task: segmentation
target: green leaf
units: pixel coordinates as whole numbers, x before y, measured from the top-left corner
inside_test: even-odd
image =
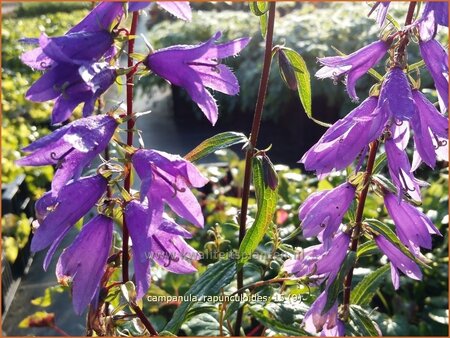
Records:
[[[351,293],[351,303],[362,306],[368,306],[373,297],[377,290],[381,285],[384,281],[390,269],[390,264],[386,264],[371,273],[363,278],[354,288]]]
[[[371,255],[374,253],[378,252],[378,248],[376,244],[373,240],[371,240],[359,245],[357,252],[357,258],[363,257],[364,256]]]
[[[187,160],[193,162],[198,160],[218,150],[226,148],[236,144],[248,142],[248,138],[244,134],[236,132],[224,132],[216,135],[206,140],[201,143],[187,154],[183,157]]]
[[[377,157],[377,158],[374,165],[373,171],[373,175],[378,174],[385,166],[387,161],[387,157],[386,153],[384,153]]]
[[[378,336],[380,335],[377,329],[375,322],[370,318],[368,313],[358,305],[350,305],[350,316],[353,323],[357,328],[359,333],[363,336]]]
[[[250,258],[252,254],[262,240],[267,230],[269,225],[272,221],[276,208],[278,196],[278,186],[274,186],[275,190],[266,185],[263,166],[262,159],[258,157],[254,157],[252,161],[253,184],[254,184],[258,208],[253,224],[247,232],[239,248],[239,252],[238,267],[242,267]]]
[[[343,285],[344,280],[346,276],[350,270],[354,265],[357,257],[355,251],[349,251],[345,259],[337,276],[333,282],[330,286],[328,290],[327,296],[327,300],[322,313],[326,313],[335,303],[338,297],[341,285]]]
[[[260,16],[260,27],[262,36],[265,40],[267,32],[268,18],[268,14],[266,13]]]
[[[297,327],[292,324],[286,324],[279,321],[274,318],[270,317],[269,312],[265,310],[261,312],[256,311],[250,307],[249,310],[251,313],[260,323],[274,331],[286,334],[292,336],[310,336],[307,332],[298,327]]]
[[[222,288],[230,283],[236,272],[236,262],[233,260],[222,260],[209,267],[191,287],[185,294],[184,297],[187,297],[193,301],[183,301],[177,309],[169,322],[163,330],[176,334],[185,320],[192,305],[200,300],[205,296],[212,296],[218,294]]]
[[[38,297],[31,300],[31,304],[42,307],[47,307],[51,305],[53,296],[56,294],[64,292],[64,287],[60,285],[50,287],[46,288],[44,292],[44,296]]]

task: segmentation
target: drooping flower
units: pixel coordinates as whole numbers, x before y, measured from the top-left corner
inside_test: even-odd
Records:
[[[151,280],[150,269],[152,260],[169,271],[180,274],[194,273],[197,269],[191,265],[191,261],[200,259],[198,252],[188,245],[183,238],[191,238],[192,236],[189,232],[169,218],[162,215],[162,208],[149,208],[147,203],[142,203],[134,200],[127,204],[125,211],[125,219],[133,244],[132,248],[135,271],[135,275],[137,295],[138,299],[144,296],[150,285]]]
[[[56,269],[56,273],[59,283],[66,285],[72,281],[72,292],[73,304],[76,314],[81,315],[84,310],[91,302],[96,306],[98,299],[99,285],[104,272],[112,241],[113,223],[112,219],[103,215],[98,215],[86,224],[70,246],[63,251],[58,261]]]
[[[432,168],[435,168],[436,159],[448,161],[448,118],[439,113],[435,106],[418,90],[413,90],[412,94],[416,105],[417,112],[411,122],[411,126],[414,132],[414,141],[416,150],[413,160],[412,170],[416,169],[422,161]]]
[[[400,67],[395,66],[388,71],[381,87],[378,104],[378,108],[383,110],[389,118],[399,121],[410,120],[415,114],[415,107],[410,86],[406,75]]]
[[[346,182],[331,190],[322,191],[309,197],[300,207],[299,212],[299,217],[303,230],[303,234],[306,238],[316,236],[323,231],[322,238],[326,249],[328,249],[331,243],[331,240],[338,229],[347,210],[355,197],[356,188],[348,182]]]
[[[147,196],[150,209],[162,209],[163,201],[167,203],[176,214],[199,227],[203,227],[204,220],[201,208],[196,198],[189,188],[192,187],[203,187],[208,181],[198,170],[193,164],[177,155],[169,154],[161,151],[141,149],[134,153],[132,157],[133,164],[138,174],[142,181],[140,193],[142,202]]]
[[[306,170],[310,171],[314,170],[319,177],[327,176],[333,169],[338,170],[344,169],[351,164],[368,144],[379,137],[387,120],[387,116],[381,109],[376,109],[378,101],[376,97],[371,96],[364,101],[344,118],[338,121],[331,127],[326,132],[316,144],[309,150],[304,155],[299,162],[304,164]]]
[[[104,29],[100,31],[86,32],[85,31],[70,33],[62,36],[54,37],[49,37],[43,32],[36,42],[39,43],[39,47],[24,53],[21,56],[21,61],[33,69],[42,70],[47,70],[56,65],[61,63],[77,65],[83,65],[93,63],[99,60],[111,47],[114,40],[112,34]]]
[[[178,18],[189,22],[192,18],[192,13],[191,8],[188,1],[157,1],[156,3],[165,10]],[[152,2],[129,2],[129,6],[128,8],[130,12],[143,9],[150,5]]]
[[[151,71],[175,85],[183,87],[197,104],[208,119],[214,126],[218,117],[218,107],[212,95],[207,91],[205,87],[230,95],[236,95],[239,91],[239,85],[236,77],[228,67],[220,63],[221,59],[238,54],[248,43],[251,38],[242,38],[219,44],[214,44],[220,37],[222,33],[218,32],[209,40],[199,45],[194,46],[178,45],[158,50],[146,58],[144,63]]]
[[[27,146],[23,150],[32,153],[16,161],[17,165],[32,166],[57,165],[57,170],[52,181],[52,189],[51,194],[55,197],[70,179],[77,180],[81,175],[84,168],[88,166],[97,155],[105,149],[113,135],[118,125],[117,121],[110,115],[97,115],[95,116],[79,119],[62,127]]]
[[[392,138],[388,138],[385,143],[385,147],[389,171],[392,180],[397,188],[399,193],[400,198],[402,194],[406,194],[416,201],[421,201],[420,188],[420,182],[414,176],[411,170],[411,166],[409,160],[405,151],[397,146],[396,141]]]
[[[36,229],[31,244],[31,251],[36,252],[42,250],[51,245],[44,260],[44,270],[46,270],[55,251],[67,233],[75,223],[85,215],[98,201],[105,192],[107,187],[107,181],[102,175],[96,175],[85,177],[77,181],[71,182],[62,188],[57,196],[53,196],[49,191],[36,202],[36,208],[37,220],[33,224]]]
[[[424,41],[434,39],[437,31],[437,25],[439,25],[448,27],[448,2],[426,2],[424,10],[422,16],[418,21],[420,38]]]
[[[449,93],[448,88],[449,84],[448,75],[449,71],[448,60],[448,55],[447,53],[440,43],[433,39],[426,41],[419,41],[420,52],[427,67],[434,81],[438,95],[441,109],[444,113],[448,108],[448,99]]]
[[[428,217],[413,206],[402,200],[399,201],[392,193],[386,193],[384,197],[384,203],[389,213],[395,224],[398,237],[402,242],[414,255],[419,256],[420,254],[420,248],[431,249],[432,243],[431,234],[441,235],[439,231]]]
[[[62,63],[53,67],[48,71],[30,87],[26,94],[26,98],[35,102],[43,102],[55,99],[55,103],[52,113],[52,124],[57,124],[66,121],[71,115],[73,111],[79,104],[84,103],[83,112],[84,117],[88,116],[93,112],[96,100],[113,84],[117,76],[116,69],[110,66],[105,62],[81,66],[73,64]]]
[[[307,248],[296,257],[295,258],[286,260],[284,264],[284,270],[299,277],[314,275],[323,280],[327,279],[327,286],[332,283],[340,269],[347,252],[348,246],[350,242],[350,236],[347,234],[342,232],[334,237],[331,241],[331,244],[327,249],[323,243],[313,246]]]
[[[332,78],[336,80],[339,76],[344,75],[346,76],[346,86],[349,96],[354,100],[359,100],[355,90],[355,86],[358,79],[366,73],[371,68],[377,64],[389,49],[390,43],[386,41],[381,40],[372,43],[346,56],[339,56],[319,58],[318,61],[324,66],[314,75],[320,79],[327,78]]]
[[[343,324],[338,318],[338,309],[337,302],[327,311],[323,313],[327,301],[327,297],[328,289],[327,289],[321,293],[311,306],[307,312],[304,317],[303,323],[306,331],[310,332],[312,334],[323,331],[323,330],[327,331],[332,329],[338,326],[338,333],[342,333],[343,329]]]
[[[377,1],[373,6],[369,14],[369,16],[375,10],[377,10],[377,16],[376,21],[377,23],[380,27],[383,26],[385,20],[387,15],[388,10],[390,3],[390,1],[386,1],[382,2],[381,1]]]
[[[407,277],[417,280],[422,280],[422,273],[420,269],[416,263],[411,259],[404,254],[396,247],[390,242],[382,236],[380,235],[375,237],[375,241],[380,250],[387,256],[391,263],[391,277],[394,288],[398,290],[400,283],[398,270],[402,271]]]
[[[84,31],[88,32],[111,31],[111,26],[115,19],[120,20],[123,14],[123,2],[117,2],[103,1],[98,4],[94,9],[89,12],[87,16],[83,18],[80,22],[69,30],[66,34]]]

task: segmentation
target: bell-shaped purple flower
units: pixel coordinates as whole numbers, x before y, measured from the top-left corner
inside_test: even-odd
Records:
[[[209,40],[199,45],[195,46],[178,45],[158,50],[146,58],[144,63],[151,71],[175,85],[183,87],[197,104],[210,122],[214,125],[218,118],[218,107],[212,95],[207,91],[205,87],[230,95],[236,95],[239,91],[239,85],[236,77],[228,67],[220,63],[223,58],[236,55],[248,44],[251,38],[242,38],[219,44],[214,44],[220,37],[222,33],[218,32]]]
[[[419,29],[419,33],[421,40],[426,41],[434,39],[437,31],[437,25],[445,26],[448,27],[448,2],[426,2],[424,10],[422,16],[418,21]]]
[[[414,255],[419,256],[420,254],[420,248],[431,249],[432,243],[431,234],[441,235],[439,231],[428,217],[413,206],[402,200],[399,201],[392,193],[386,193],[384,197],[384,202],[389,214],[395,223],[397,235],[404,245],[409,248]]]
[[[307,312],[304,317],[303,323],[305,330],[313,334],[320,332],[331,330],[337,326],[338,332],[341,333],[343,332],[343,324],[338,318],[338,310],[337,301],[327,312],[323,313],[326,303],[327,299],[327,295],[328,289],[327,289],[321,293],[311,306]]]
[[[151,280],[150,269],[152,260],[169,271],[180,274],[192,273],[198,270],[192,266],[191,261],[200,259],[198,252],[188,245],[183,238],[191,238],[192,236],[189,232],[169,218],[162,215],[162,208],[148,208],[147,203],[141,203],[134,200],[129,202],[125,210],[125,219],[133,244],[132,248],[135,271],[135,275],[137,294],[138,300],[144,296],[150,285]]]
[[[55,197],[70,179],[78,179],[81,175],[84,168],[88,166],[97,155],[105,149],[113,135],[118,125],[117,121],[110,115],[97,115],[91,117],[79,119],[62,127],[27,146],[23,150],[32,153],[16,161],[18,165],[31,166],[56,165],[57,170],[52,181],[52,193]]]
[[[43,32],[38,40],[39,47],[29,51],[21,55],[21,61],[32,68],[39,70],[47,70],[60,63],[74,64],[81,65],[98,61],[113,45],[113,35],[107,31],[103,30],[102,31],[86,32],[76,32],[56,37],[49,37]]]
[[[327,249],[323,243],[306,248],[299,254],[295,258],[286,260],[284,264],[284,270],[298,277],[309,276],[316,276],[323,280],[327,279],[327,285],[330,285],[334,280],[340,269],[347,252],[348,246],[350,242],[350,236],[347,234],[342,232],[334,237],[331,241],[331,244]]]
[[[449,93],[448,89],[449,83],[448,76],[449,72],[448,59],[448,54],[441,44],[432,38],[430,41],[420,41],[419,44],[421,54],[426,65],[434,81],[438,95],[441,108],[441,111],[446,111],[448,108],[448,99]]]
[[[83,112],[84,117],[88,116],[93,112],[96,100],[113,84],[117,76],[116,69],[105,63],[96,63],[83,66],[79,66],[75,64],[62,63],[54,66],[32,85],[26,94],[26,98],[35,102],[43,102],[56,99],[52,114],[52,124],[57,124],[66,121],[71,115],[73,111],[79,104],[84,103]]]
[[[391,263],[391,277],[394,288],[398,290],[400,283],[398,270],[402,271],[406,275],[410,278],[417,280],[422,280],[422,273],[420,269],[416,263],[404,254],[396,247],[390,242],[382,236],[375,236],[375,241],[380,250],[387,256]]]
[[[385,78],[381,87],[378,103],[378,108],[383,110],[386,115],[395,120],[401,120],[399,121],[409,120],[415,115],[415,107],[410,86],[406,75],[400,67],[395,66],[389,70]]]
[[[350,206],[355,196],[356,189],[351,183],[346,182],[331,190],[321,191],[310,196],[299,208],[299,217],[303,231],[303,235],[307,238],[319,235],[323,231],[322,237],[326,249],[330,247],[331,240],[338,229],[347,210]]]
[[[147,196],[150,209],[162,209],[162,201],[166,202],[177,215],[185,219],[199,227],[203,227],[204,220],[201,208],[196,198],[189,187],[203,187],[208,181],[198,170],[193,164],[177,155],[169,154],[161,151],[140,149],[133,154],[132,158],[132,162],[138,174],[142,181],[140,193],[142,202]]]
[[[72,281],[72,290],[73,304],[76,314],[81,315],[85,308],[92,302],[93,306],[97,306],[100,282],[104,273],[106,264],[111,246],[113,229],[113,220],[107,216],[101,215],[97,215],[84,226],[72,244],[64,250],[59,259],[56,268],[56,273],[59,283],[66,285]]]
[[[393,138],[388,138],[385,143],[385,147],[387,158],[388,166],[391,178],[397,188],[399,193],[399,197],[405,194],[417,201],[421,201],[420,188],[420,182],[414,176],[411,170],[411,166],[409,160],[405,151],[398,146]]]
[[[107,187],[107,181],[102,175],[96,175],[85,177],[75,182],[71,182],[62,188],[57,196],[54,196],[49,192],[43,195],[35,204],[37,219],[33,224],[36,229],[31,244],[31,251],[36,252],[42,250],[51,245],[44,260],[44,270],[46,270],[55,251],[67,233],[76,222],[89,212],[90,209],[95,205],[105,192]]]
[[[412,170],[415,170],[419,166],[421,161],[425,162],[429,166],[433,168],[435,167],[436,159],[448,161],[448,118],[439,113],[435,106],[418,90],[413,90],[412,94],[417,108],[417,112],[411,122],[411,126],[414,132],[414,141],[416,150],[413,162],[413,166]]]
[[[344,118],[338,121],[331,127],[326,132],[316,144],[311,149],[307,151],[299,162],[303,163],[306,170],[310,171],[314,170],[319,177],[323,177],[329,174],[333,169],[338,170],[344,169],[352,163],[368,144],[380,136],[387,120],[387,117],[382,110],[376,109],[378,101],[376,97],[371,96],[364,101]]]
[[[355,86],[358,79],[366,73],[371,68],[378,63],[388,50],[390,44],[386,41],[381,40],[372,43],[346,56],[339,56],[319,58],[318,61],[324,66],[315,75],[316,77],[321,79],[326,78],[332,78],[335,80],[342,75],[346,75],[346,86],[349,96],[354,100],[359,100],[355,90]]]
[[[156,3],[165,10],[178,18],[189,22],[192,18],[192,13],[191,8],[188,1],[157,1]],[[152,3],[150,2],[129,2],[128,10],[131,12],[138,10],[144,9]]]

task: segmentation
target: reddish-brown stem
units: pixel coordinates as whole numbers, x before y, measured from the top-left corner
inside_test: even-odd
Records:
[[[50,327],[55,331],[62,336],[70,336],[69,334],[60,328],[55,324],[50,325]]]
[[[150,322],[146,317],[142,310],[140,309],[138,305],[133,302],[131,302],[130,305],[131,307],[135,312],[138,317],[149,332],[151,336],[158,336],[158,332],[155,330]]]
[[[133,97],[134,75],[132,71],[126,75],[126,92],[127,114],[128,119],[127,124],[127,146],[133,146],[133,130],[135,122],[131,117],[133,113]],[[123,232],[122,255],[122,280],[125,284],[129,279],[128,263],[129,259],[128,251],[129,251],[128,243],[129,239],[129,233],[126,224],[125,215],[123,218]],[[131,55],[134,51],[134,47],[135,41],[134,37],[136,33],[138,18],[138,12],[133,12],[132,21],[130,31],[131,38],[128,42],[128,68],[133,67],[133,60]],[[131,186],[131,162],[127,160],[125,167],[124,189],[128,192],[130,192]]]
[[[246,153],[244,176],[244,181],[242,191],[242,198],[239,222],[239,246],[242,242],[246,231],[246,223],[250,190],[251,172],[251,163],[254,153],[260,128],[263,108],[268,85],[269,76],[272,57],[273,33],[274,27],[276,2],[272,1],[269,5],[267,30],[263,66],[253,121],[252,126],[248,149]],[[243,307],[239,308],[237,313],[234,331],[234,335],[239,335],[243,313]],[[237,288],[240,289],[243,287],[243,267],[237,273]]]

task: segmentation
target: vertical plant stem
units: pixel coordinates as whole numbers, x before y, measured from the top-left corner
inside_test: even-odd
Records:
[[[364,180],[363,185],[363,189],[360,194],[356,214],[355,225],[352,232],[352,238],[350,250],[354,252],[357,251],[363,216],[365,204],[370,186],[370,182],[372,174],[379,142],[375,141],[370,144],[370,148]],[[354,267],[352,267],[348,273],[345,279],[344,284],[344,289],[343,304],[345,309],[344,313],[347,314],[350,301],[351,283],[352,283],[353,273]]]
[[[126,75],[126,91],[127,113],[128,120],[127,123],[127,146],[133,146],[133,141],[135,121],[131,117],[133,113],[133,99],[134,77],[135,70],[133,69]],[[129,249],[128,245],[129,237],[128,229],[126,224],[125,215],[123,217],[123,233],[122,256],[122,280],[125,284],[129,279],[129,273],[128,269],[129,257],[128,253]],[[135,65],[131,56],[134,51],[135,38],[139,14],[138,11],[133,13],[131,27],[129,32],[128,51],[128,68],[131,68]],[[133,302],[129,304],[143,324],[152,336],[157,336],[158,334],[139,306]],[[128,158],[126,162],[125,171],[126,175],[124,181],[124,188],[129,194],[131,189],[131,171],[132,167],[130,158]]]
[[[248,149],[247,149],[245,161],[244,180],[242,192],[242,198],[239,222],[239,245],[241,244],[246,232],[246,224],[251,176],[251,162],[255,149],[260,128],[263,108],[268,85],[272,56],[273,35],[276,4],[274,1],[269,3],[268,20],[264,57],[262,73],[259,86],[258,94],[252,126]],[[234,331],[234,335],[239,335],[243,313],[243,307],[238,309],[236,319]],[[243,267],[237,273],[237,288],[240,289],[243,287]]]
[[[133,118],[129,118],[133,115],[133,88],[134,72],[130,71],[126,77],[126,91],[127,115],[128,119],[127,124],[127,146],[133,146],[133,130],[135,122]],[[125,216],[123,216],[123,232],[122,255],[122,280],[125,284],[129,279],[128,265],[129,257],[128,253],[129,249],[128,245],[129,237],[128,229],[125,220]],[[134,51],[134,47],[135,41],[134,36],[136,33],[138,17],[138,13],[137,11],[133,13],[131,26],[129,34],[131,38],[128,42],[128,66],[129,68],[133,67],[133,60],[131,55]],[[124,188],[129,194],[131,187],[131,163],[129,158],[125,166],[125,171],[126,175],[124,181]]]
[[[379,142],[375,141],[370,144],[370,150],[368,158],[363,188],[358,201],[358,206],[356,214],[355,225],[352,232],[352,238],[350,250],[356,253],[358,246],[359,238],[361,230],[361,224],[363,217],[364,209],[367,196],[370,185],[370,181],[372,174]],[[344,281],[344,294],[343,298],[344,312],[344,317],[347,317],[350,303],[351,287],[354,267],[352,267],[348,273]],[[409,26],[412,22],[417,2],[410,2],[407,14],[405,20],[405,26]],[[399,55],[404,55],[408,41],[408,36],[406,33],[402,39],[399,50]]]

